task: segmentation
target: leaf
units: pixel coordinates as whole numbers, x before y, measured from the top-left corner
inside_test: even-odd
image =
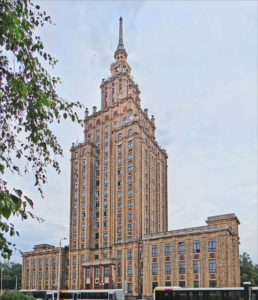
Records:
[[[11,209],[9,207],[5,206],[3,207],[1,207],[1,211],[2,217],[3,215],[6,219],[10,219],[9,218],[11,214]]]
[[[4,173],[4,165],[0,164],[0,171],[3,175]]]
[[[14,188],[15,193],[20,197],[22,196],[22,191],[20,190],[18,190]]]
[[[26,196],[24,196],[24,197],[31,207],[32,209],[34,204],[32,200]]]

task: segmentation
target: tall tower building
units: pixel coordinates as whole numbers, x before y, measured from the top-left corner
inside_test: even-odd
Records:
[[[110,68],[111,74],[109,78],[101,80],[101,107],[99,111],[94,105],[92,115],[86,108],[84,127],[84,142],[73,146],[71,150],[71,202],[70,225],[70,238],[71,256],[84,254],[88,261],[93,259],[96,264],[96,254],[100,258],[105,253],[112,258],[112,247],[140,241],[147,234],[163,232],[167,230],[167,155],[165,150],[160,147],[155,138],[155,121],[154,116],[148,117],[148,109],[141,110],[140,89],[131,76],[131,68],[127,61],[127,54],[123,41],[123,19],[120,17],[119,28],[119,40],[117,49],[114,55],[115,61]]]
[[[238,218],[233,214],[208,217],[205,226],[172,230],[168,231],[167,182],[167,152],[159,146],[155,138],[155,118],[148,116],[148,109],[142,110],[139,87],[133,80],[123,40],[123,21],[120,17],[118,46],[114,54],[115,62],[111,64],[111,76],[101,81],[101,108],[93,107],[92,114],[86,108],[84,126],[84,142],[72,145],[71,152],[70,236],[69,241],[69,249],[63,249],[61,263],[62,273],[61,284],[62,288],[77,289],[126,288],[126,295],[137,299],[144,293],[145,297],[152,299],[153,289],[157,286],[206,287],[225,286],[240,286]],[[57,283],[56,265],[59,264],[57,250],[54,246],[44,244],[35,246],[33,251],[23,253],[23,269],[22,289],[56,289]]]

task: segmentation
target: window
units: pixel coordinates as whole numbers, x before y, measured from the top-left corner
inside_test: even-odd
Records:
[[[84,188],[86,184],[85,180],[82,180],[82,185]]]
[[[105,146],[104,151],[105,153],[109,151],[109,147],[107,146]]]
[[[109,277],[109,268],[110,267],[106,266],[104,268],[104,277]]]
[[[84,218],[86,214],[85,211],[82,211],[81,213],[81,217]]]
[[[108,232],[106,231],[104,231],[103,236],[105,238],[109,237],[108,236]]]
[[[96,211],[95,214],[95,218],[98,218],[99,216],[99,211]]]
[[[39,267],[42,267],[42,258],[40,258],[39,261]]]
[[[46,258],[45,262],[46,266],[49,266],[49,258]],[[27,262],[29,262],[28,260]]]
[[[117,197],[120,198],[122,197],[122,191],[120,189],[117,193]]]
[[[117,260],[120,261],[122,260],[122,250],[118,250],[117,253]]]
[[[95,166],[98,167],[99,165],[99,160],[96,160],[95,162]]]
[[[100,134],[100,129],[97,129],[96,131],[96,135],[99,136]]]
[[[95,205],[96,208],[99,207],[99,201],[96,200]]]
[[[74,189],[78,189],[78,183],[76,181],[74,184]]]
[[[82,222],[81,224],[81,228],[85,228],[85,222]]]
[[[117,229],[118,234],[119,233],[122,232],[122,226],[118,226]]]
[[[128,172],[134,171],[133,170],[133,164],[129,164],[128,167]]]
[[[74,199],[78,199],[78,192],[75,192],[74,195]]]
[[[54,281],[56,277],[56,275],[55,271],[52,271],[52,280]]]
[[[209,259],[209,272],[211,273],[215,273],[216,271],[216,259]]]
[[[198,260],[194,260],[193,263],[193,273],[199,273],[200,271],[200,261]]]
[[[152,266],[152,275],[158,275],[158,264],[157,263],[153,263]]]
[[[117,271],[117,275],[118,277],[122,276],[122,267],[120,266],[118,266]]]
[[[85,197],[86,193],[86,190],[84,188],[82,191],[82,197]]]
[[[122,156],[120,156],[122,155],[118,156],[118,163],[122,163]]]
[[[42,272],[39,272],[39,277],[38,275],[39,280],[42,280]]]
[[[95,234],[95,239],[99,239],[99,233],[97,231]]]
[[[106,207],[108,204],[108,200],[106,199],[104,199],[104,206]]]
[[[122,167],[121,167],[119,168],[118,169],[118,175],[122,174]]]
[[[121,152],[122,150],[122,144],[118,145],[118,152]]]
[[[75,155],[76,158],[78,158],[78,152],[76,152]]]
[[[181,288],[185,287],[185,281],[179,281],[179,287],[183,287]]]
[[[107,143],[109,139],[109,136],[105,136],[104,138],[104,142]]]
[[[122,209],[122,202],[118,202],[117,207],[118,209]]]
[[[106,208],[103,213],[104,216],[108,216],[108,210]]]
[[[128,142],[128,147],[130,150],[133,146],[133,141],[131,140],[129,141]]]
[[[86,160],[84,158],[82,161],[82,165],[85,166],[86,164]]]
[[[132,242],[133,240],[133,236],[129,235],[128,238],[128,242]]]
[[[122,219],[122,214],[118,214],[117,217],[117,221],[121,221]]]
[[[98,197],[99,197],[99,190],[96,190],[95,192],[95,196]]]
[[[119,178],[118,181],[118,186],[122,186],[122,178]]]
[[[171,274],[171,262],[165,262],[165,274],[168,274],[166,275]]]
[[[85,233],[83,231],[81,234],[81,238],[84,239],[85,237]]]
[[[133,135],[133,131],[134,130],[130,129],[128,131],[128,136],[132,136]]]
[[[74,164],[76,169],[78,168],[78,162],[74,162],[76,163]]]
[[[77,213],[74,213],[73,215],[73,219],[76,220],[77,218]]]
[[[128,160],[134,159],[133,158],[133,152],[131,151],[129,152],[128,153]]]
[[[128,195],[132,195],[133,193],[133,188],[131,187],[129,188],[128,189]]]
[[[83,149],[82,154],[85,155],[86,153],[86,149]]]
[[[92,133],[88,133],[88,138],[91,138],[92,137]]]
[[[33,259],[32,263],[33,267],[36,267],[36,259]]]
[[[104,184],[108,184],[108,177],[105,177],[104,180]]]
[[[130,223],[128,225],[128,231],[132,231],[133,229],[133,225],[134,224]]]
[[[90,268],[86,268],[86,277],[89,278],[90,278]]]
[[[52,266],[55,266],[56,264],[56,258],[54,256],[52,259]]]
[[[154,289],[158,286],[158,282],[152,282],[152,291],[154,291]]]
[[[99,222],[95,222],[95,229],[98,229],[99,227]]]
[[[129,294],[133,293],[133,284],[132,283],[128,283],[128,292]]]
[[[128,266],[128,275],[130,278],[133,274],[133,267],[132,266]]]
[[[133,199],[129,199],[128,202],[128,207],[132,207],[133,205]]]
[[[45,274],[45,280],[48,280],[48,271],[46,271]]]
[[[158,246],[157,245],[153,245],[152,248],[152,257],[157,257],[158,255]]]
[[[128,183],[133,183],[133,175],[129,175],[131,176],[128,176]]]
[[[132,212],[128,212],[128,219],[132,219],[133,217],[133,213]]]
[[[122,243],[122,237],[118,237],[117,239],[117,243],[120,244]]]
[[[194,240],[193,243],[193,252],[195,253],[199,253],[200,251],[200,241],[198,240]]]
[[[85,176],[86,172],[85,168],[83,171],[82,169],[82,176]]]
[[[108,133],[109,127],[109,125],[106,125],[104,129],[106,133],[107,131]]]
[[[107,163],[109,161],[108,156],[105,156],[104,158],[104,162]]]
[[[140,253],[140,259],[143,259],[143,250],[141,250]]]
[[[103,248],[107,248],[108,246],[108,245],[107,241],[104,241],[103,244]]]
[[[199,288],[200,287],[199,282],[200,281],[194,281],[193,284],[194,288]]]
[[[171,244],[169,243],[167,244],[165,244],[165,255],[170,255],[171,253]]]
[[[185,261],[180,261],[179,264],[179,274],[184,274],[185,272]]]
[[[209,239],[208,243],[209,251],[210,252],[216,251],[216,239]]]
[[[108,193],[108,188],[104,188],[104,195],[107,195]]]
[[[122,122],[124,124],[128,123],[127,122],[127,117],[123,117]]]
[[[106,227],[108,226],[108,221],[106,220],[103,221],[103,226]]]
[[[178,245],[178,253],[180,254],[184,254],[185,252],[185,243],[183,242],[179,242]]]
[[[74,266],[75,264],[76,266],[76,256],[73,256],[72,261]]]
[[[119,133],[118,136],[118,141],[121,141],[122,139],[122,133]]]
[[[128,249],[128,260],[132,260],[133,258],[133,250],[132,249]]]
[[[108,167],[104,167],[104,174],[107,174],[108,172]]]
[[[95,268],[94,272],[95,270],[94,274],[95,278],[98,277],[99,277],[100,271],[99,267],[95,267]]]
[[[82,202],[82,207],[85,207],[85,203],[87,202],[83,201]]]
[[[209,280],[209,287],[212,288],[216,287],[217,285],[217,281],[215,280]]]
[[[96,146],[99,146],[100,144],[100,140],[98,138],[96,141]]]

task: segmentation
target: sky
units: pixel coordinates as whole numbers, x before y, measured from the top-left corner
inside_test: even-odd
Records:
[[[254,262],[258,264],[257,181],[257,1],[251,1],[102,1],[44,1],[35,1],[52,16],[55,26],[47,25],[38,32],[42,37],[46,50],[60,61],[51,74],[61,77],[63,83],[57,87],[59,95],[68,100],[78,100],[91,110],[95,104],[100,109],[100,84],[102,79],[110,75],[109,69],[118,43],[118,28],[120,15],[124,20],[124,43],[128,56],[128,62],[132,68],[132,74],[140,89],[142,109],[149,108],[149,115],[155,115],[157,142],[168,151],[168,208],[169,230],[205,225],[206,217],[234,212],[240,220],[240,253],[247,251]],[[12,185],[22,189],[35,203],[34,213],[46,220],[42,224],[35,220],[19,221],[15,218],[11,219],[20,232],[20,238],[15,239],[16,246],[22,251],[31,251],[35,244],[46,243],[58,246],[60,238],[69,236],[70,184],[70,149],[73,142],[83,141],[83,128],[68,121],[52,127],[64,150],[64,156],[59,159],[62,171],[60,175],[53,170],[48,169],[48,183],[43,187],[45,198],[41,199],[40,195],[34,186],[33,175],[19,177],[9,176],[8,181]],[[13,257],[13,261],[21,261],[17,251]],[[83,109],[80,114],[83,119],[84,113]]]

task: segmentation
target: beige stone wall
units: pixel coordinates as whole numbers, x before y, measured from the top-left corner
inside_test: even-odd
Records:
[[[23,252],[22,273],[22,289],[35,289],[39,290],[50,289],[57,289],[58,275],[59,252],[59,248],[49,245],[44,244],[42,245],[37,245],[34,247],[34,251],[28,252]],[[68,279],[66,275],[68,268],[67,270],[68,259],[67,250],[61,248],[61,268],[60,279],[61,287],[66,288],[68,283],[67,281]]]

